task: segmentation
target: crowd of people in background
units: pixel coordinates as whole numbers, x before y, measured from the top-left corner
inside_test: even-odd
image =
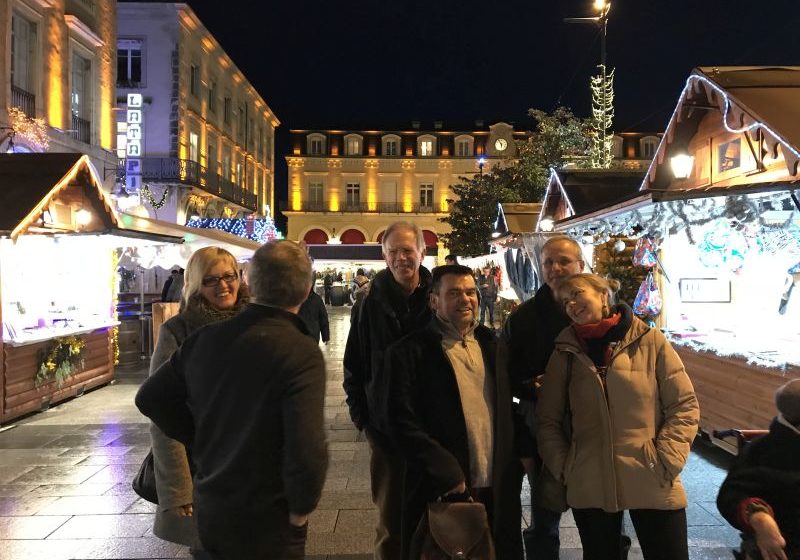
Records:
[[[499,282],[489,266],[476,274],[452,255],[431,271],[422,265],[426,247],[421,230],[411,222],[397,222],[387,227],[382,243],[386,268],[370,276],[360,268],[352,278],[351,323],[343,360],[345,398],[352,422],[369,443],[371,495],[378,511],[374,558],[381,560],[418,560],[418,537],[427,522],[430,502],[481,503],[499,560],[549,560],[559,558],[561,514],[571,508],[586,560],[626,559],[631,540],[623,531],[623,513],[628,511],[645,560],[688,560],[687,499],[680,477],[699,427],[699,404],[681,360],[661,331],[640,321],[625,302],[615,301],[616,281],[587,273],[580,245],[569,237],[551,237],[540,250],[543,285],[507,319],[498,333],[493,321]],[[327,311],[334,274],[323,273],[323,297],[315,292],[310,260],[301,246],[285,240],[262,245],[250,262],[246,286],[231,254],[212,247],[194,253],[185,270],[180,313],[162,326],[149,377],[137,393],[136,404],[150,419],[159,503],[153,532],[159,537],[190,546],[194,558],[234,559],[303,559],[308,516],[319,500],[328,460],[322,418],[325,372],[319,343],[331,339]],[[798,462],[800,455],[800,379],[777,392],[778,414],[768,436],[752,445],[731,471],[719,494],[720,512],[744,533],[751,559],[788,560],[800,557]],[[532,527],[520,532],[520,492],[526,475],[532,491]]]

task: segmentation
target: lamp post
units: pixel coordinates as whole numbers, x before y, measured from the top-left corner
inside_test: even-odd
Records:
[[[482,155],[478,160],[479,171],[481,178],[483,174],[483,172],[484,166],[486,162],[486,158]]]
[[[591,24],[595,24],[599,26],[601,33],[601,41],[600,64],[601,71],[600,84],[600,91],[601,93],[599,102],[600,116],[597,120],[598,124],[597,134],[602,136],[603,153],[605,158],[606,150],[605,142],[606,128],[610,126],[609,117],[609,113],[612,109],[608,97],[609,88],[608,85],[609,78],[606,65],[606,49],[607,27],[611,5],[610,0],[594,0],[593,6],[599,15],[593,17],[575,18],[565,18],[564,23]]]

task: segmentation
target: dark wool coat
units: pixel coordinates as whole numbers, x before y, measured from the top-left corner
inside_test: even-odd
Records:
[[[327,447],[324,434],[323,405],[325,386],[325,367],[320,349],[307,335],[305,327],[298,316],[276,308],[252,304],[232,319],[211,324],[193,333],[166,363],[144,382],[136,396],[136,406],[168,436],[190,446],[195,467],[194,511],[198,519],[201,542],[212,551],[216,542],[235,539],[253,542],[254,548],[262,548],[254,540],[275,541],[275,533],[288,526],[288,513],[307,514],[315,508],[320,496],[327,468]],[[215,535],[213,526],[231,526],[228,519],[237,519],[236,534]]]
[[[387,394],[380,386],[387,381],[383,371],[384,354],[387,347],[409,333],[426,325],[433,317],[427,300],[431,282],[431,273],[424,267],[420,267],[420,284],[410,297],[405,297],[400,286],[394,279],[389,269],[381,270],[370,283],[369,292],[355,311],[347,342],[343,361],[344,371],[344,388],[351,418],[357,428],[362,429],[369,426],[373,432],[386,433],[385,420],[386,403],[378,396]]]
[[[787,557],[791,559],[800,558],[800,435],[774,419],[771,425],[769,434],[749,443],[733,465],[720,489],[717,500],[718,509],[732,525],[745,532],[753,532],[742,520],[740,504],[749,498],[759,498],[768,503],[773,510],[775,519],[787,543]]]
[[[387,350],[385,360],[391,433],[401,453],[406,459],[402,520],[403,558],[407,557],[409,542],[428,504],[463,481],[471,481],[467,430],[457,380],[452,366],[442,346],[442,336],[432,322],[426,327],[402,339]],[[521,467],[514,453],[511,401],[507,378],[497,375],[494,367],[496,356],[496,340],[491,330],[479,325],[474,332],[483,353],[487,376],[495,381],[493,483],[494,519],[493,534],[495,538],[498,558],[512,560],[523,557],[520,530],[520,498],[517,484]]]
[[[315,341],[319,343],[321,337],[322,342],[327,343],[330,339],[329,319],[326,307],[321,297],[312,289],[307,298],[303,303],[298,311],[298,315],[304,322],[309,332],[309,336]]]

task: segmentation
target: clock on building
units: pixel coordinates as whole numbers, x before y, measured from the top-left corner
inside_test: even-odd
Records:
[[[500,138],[495,141],[495,149],[500,152],[505,151],[508,145],[508,143],[506,139]]]

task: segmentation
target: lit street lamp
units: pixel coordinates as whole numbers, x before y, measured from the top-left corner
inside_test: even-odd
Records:
[[[486,158],[482,156],[478,159],[478,163],[480,175],[482,178],[483,173],[483,169],[486,162]]]

